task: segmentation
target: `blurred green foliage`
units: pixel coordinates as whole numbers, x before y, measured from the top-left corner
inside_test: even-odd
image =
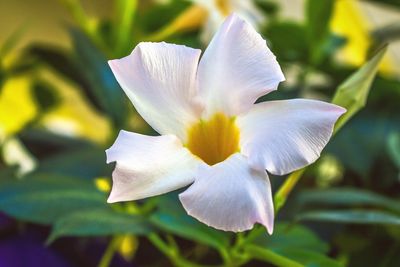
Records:
[[[88,17],[78,0],[61,0],[77,23],[67,29],[73,44],[70,50],[33,43],[23,50],[21,58],[8,68],[0,64],[0,88],[11,76],[32,75],[35,81],[32,86],[33,97],[39,108],[39,117],[26,124],[16,133],[4,138],[18,138],[38,162],[36,169],[22,177],[18,177],[15,166],[8,166],[4,160],[0,160],[0,211],[27,226],[22,231],[29,231],[31,224],[52,226],[48,241],[50,247],[66,242],[63,237],[76,237],[75,241],[107,236],[113,246],[109,246],[101,261],[101,266],[109,265],[114,253],[118,252],[118,246],[114,246],[118,236],[125,234],[139,237],[139,248],[132,260],[140,266],[207,266],[211,265],[226,266],[368,266],[396,267],[400,265],[399,227],[400,221],[400,114],[398,108],[400,101],[400,81],[391,75],[381,74],[373,81],[385,50],[375,51],[382,40],[371,41],[371,55],[376,54],[359,69],[339,62],[336,56],[346,44],[347,38],[333,34],[329,26],[332,19],[335,1],[308,0],[305,4],[305,22],[297,22],[279,18],[279,3],[271,1],[257,1],[259,8],[270,18],[261,30],[286,73],[294,70],[291,78],[295,81],[282,84],[280,90],[264,97],[258,101],[315,95],[346,107],[348,112],[337,125],[338,132],[324,153],[333,157],[344,167],[340,172],[341,178],[328,184],[328,188],[319,188],[317,169],[321,160],[297,176],[278,207],[287,202],[278,215],[274,233],[271,237],[259,226],[246,233],[235,234],[218,231],[200,223],[185,213],[175,193],[131,203],[106,204],[107,190],[95,183],[99,177],[110,183],[112,167],[105,164],[104,150],[114,140],[119,129],[128,129],[150,134],[155,134],[147,125],[130,121],[130,117],[137,116],[124,95],[107,64],[107,59],[126,56],[135,45],[169,23],[192,4],[176,0],[166,3],[114,0],[114,16],[104,19]],[[49,69],[76,86],[83,96],[88,106],[92,107],[111,123],[111,133],[104,144],[73,136],[64,136],[48,131],[37,120],[58,105],[60,100],[54,87],[35,76],[39,68]],[[205,48],[199,37],[200,28],[188,31],[177,31],[167,37],[166,41]],[[6,56],[26,29],[11,36],[0,48],[0,57]],[[273,188],[277,190],[284,181],[293,181],[293,177],[284,178],[272,177]],[[395,8],[400,8],[398,1],[381,1]],[[164,254],[163,258],[151,256],[157,250]],[[318,83],[312,78],[317,74],[324,80]]]

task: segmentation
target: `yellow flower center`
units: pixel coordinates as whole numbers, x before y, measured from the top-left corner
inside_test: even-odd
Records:
[[[218,9],[224,16],[228,16],[231,12],[230,0],[215,0],[215,3]]]
[[[235,122],[235,118],[230,118],[221,113],[217,113],[207,121],[201,120],[188,129],[188,141],[185,146],[195,155],[202,159],[206,164],[213,165],[223,161],[231,155],[239,151],[239,138],[240,134]]]

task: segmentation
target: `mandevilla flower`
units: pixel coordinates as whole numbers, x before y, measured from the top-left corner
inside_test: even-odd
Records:
[[[263,39],[250,25],[233,14],[223,23],[198,63],[201,51],[184,46],[164,43],[140,43],[129,56],[109,62],[113,72],[121,86],[140,114],[162,136],[147,136],[122,130],[115,143],[106,151],[108,162],[116,162],[113,178],[113,186],[108,202],[135,200],[157,195],[190,185],[188,189],[178,196],[188,214],[209,226],[226,231],[244,231],[252,228],[255,223],[263,224],[271,234],[273,230],[274,210],[270,182],[266,171],[278,175],[284,175],[315,161],[331,136],[335,122],[346,110],[335,105],[313,100],[299,99],[254,104],[259,97],[275,90],[284,77],[279,65]]]

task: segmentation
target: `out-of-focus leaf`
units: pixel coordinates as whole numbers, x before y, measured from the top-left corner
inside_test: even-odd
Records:
[[[299,195],[298,199],[298,203],[302,205],[339,205],[344,206],[365,205],[378,207],[398,212],[400,213],[400,201],[393,200],[389,198],[379,195],[370,191],[357,189],[353,188],[335,188],[337,189],[315,190],[308,190],[304,191]]]
[[[0,58],[3,58],[8,55],[11,50],[16,47],[17,44],[21,38],[24,33],[26,32],[27,26],[26,24],[25,24],[20,27],[17,28],[17,30],[13,31],[10,36],[9,36],[4,40],[0,46]]]
[[[374,3],[382,5],[388,5],[389,7],[400,8],[400,0],[364,0],[362,1]]]
[[[98,208],[105,207],[105,195],[97,190],[92,182],[84,180],[63,176],[40,174],[26,176],[23,180],[7,179],[0,180],[0,210],[5,213],[15,218],[32,222],[44,224],[50,224],[60,217],[77,210]]]
[[[390,24],[377,29],[372,32],[372,35],[378,45],[384,43],[392,41],[400,38],[400,23],[398,22],[396,23]]]
[[[330,0],[326,0],[322,1],[318,0],[308,0],[306,6],[307,29],[310,40],[310,54],[312,57],[312,62],[319,62],[321,58],[323,46],[329,36],[329,24],[333,9],[334,3],[336,1]]]
[[[268,0],[255,0],[255,2],[256,6],[266,14],[267,14],[269,18],[270,18],[276,15],[276,14],[279,10],[279,6],[276,2]]]
[[[47,157],[53,154],[61,151],[66,152],[70,150],[77,149],[90,148],[95,146],[87,140],[65,136],[58,135],[48,131],[41,129],[28,128],[17,134],[20,139],[28,149],[30,151],[38,158]]]
[[[76,56],[75,60],[81,74],[83,75],[90,86],[88,89],[102,108],[112,119],[117,128],[123,128],[125,122],[127,111],[126,103],[124,94],[117,82],[103,55],[90,40],[86,35],[79,31],[73,29],[70,31],[72,38]]]
[[[225,232],[218,231],[203,224],[186,214],[178,201],[174,201],[172,197],[176,195],[167,195],[159,198],[159,211],[155,212],[151,217],[151,222],[164,231],[170,232],[183,238],[195,241],[217,248],[223,249],[227,247],[229,243],[229,237]]]
[[[390,134],[387,143],[388,141],[388,148],[389,154],[391,157],[393,161],[400,170],[400,134],[398,133],[392,133],[393,134]]]
[[[140,25],[142,29],[146,32],[155,32],[167,25],[175,19],[176,19],[177,15],[183,12],[193,4],[187,1],[180,1],[172,0],[174,1],[169,1],[162,5],[153,5],[152,8],[149,8],[142,11],[140,16],[137,16],[137,20],[136,25]]]
[[[300,263],[305,266],[310,267],[344,267],[340,262],[334,260],[323,254],[321,254],[311,250],[306,250],[300,247],[296,248],[290,247],[292,248],[281,248],[273,251],[277,253],[277,254],[284,255],[288,258]]]
[[[265,234],[261,234],[251,241],[253,245],[257,246],[260,251],[268,249],[272,253],[281,257],[288,259],[304,266],[319,266],[323,267],[328,266],[337,267],[342,265],[326,256],[326,254],[329,250],[329,246],[321,240],[319,239],[317,235],[307,228],[301,225],[292,225],[285,223],[277,223],[275,227],[274,234],[270,236]],[[265,254],[266,260],[268,259],[268,255]],[[247,243],[245,247],[250,246]]]
[[[304,265],[285,257],[278,254],[266,248],[259,247],[254,245],[247,245],[245,248],[246,253],[250,255],[251,257],[259,260],[268,262],[280,267],[304,267]]]
[[[376,74],[380,62],[388,47],[383,47],[377,54],[358,70],[340,85],[335,94],[333,98],[332,103],[338,105],[347,109],[347,112],[341,116],[335,126],[335,132],[339,129],[357,112],[363,107],[365,106],[372,82]]]
[[[294,22],[271,22],[266,30],[265,35],[270,44],[273,51],[280,60],[289,61],[306,61],[308,58],[309,44],[306,35],[305,28],[301,25]]]
[[[61,153],[50,158],[41,161],[41,163],[36,170],[39,172],[48,173],[52,173],[84,178],[89,179],[91,178],[109,176],[111,172],[112,165],[105,164],[106,160],[104,150],[100,148],[96,147],[83,147],[85,148],[72,150],[68,152]]]
[[[270,236],[264,234],[257,237],[253,242],[257,245],[263,247],[267,247],[273,250],[279,250],[285,248],[300,248],[316,252],[323,254],[327,253],[329,249],[328,245],[319,239],[312,231],[305,227],[301,225],[290,225],[286,223],[277,223],[274,230],[274,234]]]
[[[387,141],[390,133],[400,131],[400,116],[395,114],[388,115],[375,112],[368,112],[365,110],[349,122],[346,127],[340,130],[327,146],[326,151],[335,155],[343,164],[346,168],[357,173],[366,178],[372,175],[371,171],[378,160],[388,152],[384,149],[387,147]],[[384,170],[380,171],[382,175]]]
[[[392,214],[387,212],[371,210],[324,210],[322,211],[311,211],[300,214],[297,218],[301,220],[321,221],[337,223],[365,224],[372,224],[395,225],[400,225],[400,216]]]
[[[116,0],[115,3],[116,12],[115,17],[115,24],[113,28],[115,31],[115,54],[117,57],[126,56],[130,49],[133,44],[133,23],[137,7],[137,0],[126,1],[124,0]]]
[[[327,36],[329,31],[329,23],[332,13],[334,1],[330,0],[318,1],[320,0],[308,0],[306,4],[306,10],[307,26],[312,38],[312,41],[318,41]]]
[[[144,218],[136,215],[133,215],[115,211],[110,208],[101,208],[103,209],[83,210],[68,214],[56,221],[51,234],[48,240],[49,243],[62,236],[102,236],[120,234],[145,234],[150,233],[151,228]]]
[[[75,63],[72,61],[68,52],[58,48],[47,46],[33,45],[27,49],[25,53],[29,57],[33,57],[43,62],[44,62],[64,76],[74,82],[78,84],[84,88],[88,86],[87,83],[82,75],[79,71]],[[91,95],[89,95],[89,99],[92,100]],[[92,102],[96,107],[97,103]]]
[[[46,112],[50,110],[56,106],[59,102],[58,96],[56,94],[54,88],[53,88],[48,84],[44,82],[36,82],[33,87],[33,94],[37,104],[41,111],[42,112]]]

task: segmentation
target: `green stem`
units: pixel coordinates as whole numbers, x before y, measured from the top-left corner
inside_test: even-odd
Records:
[[[298,170],[289,175],[289,177],[287,178],[274,197],[275,207],[275,212],[276,214],[285,203],[289,194],[290,194],[293,189],[305,171],[305,168]]]
[[[282,256],[270,250],[260,248],[254,245],[249,245],[246,247],[246,251],[247,251],[256,258],[260,260],[266,261],[277,266],[278,267],[304,267],[304,265],[298,263]]]
[[[110,264],[114,256],[114,254],[118,247],[120,241],[119,237],[116,236],[112,238],[107,247],[99,263],[98,267],[106,267],[110,266]]]
[[[153,234],[148,235],[148,240],[156,247],[166,256],[170,259],[174,266],[181,267],[207,267],[207,266],[196,264],[186,260],[180,255],[178,250],[173,247],[175,246],[170,246],[161,239],[156,233],[151,233]],[[216,266],[211,266],[214,267],[218,267]]]
[[[148,237],[149,241],[156,247],[164,254],[169,257],[175,257],[175,253],[160,237],[155,233],[151,233]]]

